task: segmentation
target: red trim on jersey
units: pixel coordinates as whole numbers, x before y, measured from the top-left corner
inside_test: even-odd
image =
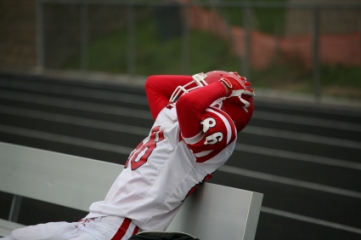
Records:
[[[125,235],[130,225],[131,221],[131,220],[127,218],[126,217],[118,230],[111,240],[121,240]]]
[[[179,142],[183,141],[183,138],[181,132],[179,132],[178,142],[179,140]]]
[[[199,183],[193,186],[189,191],[186,196],[186,198],[191,195],[191,194],[195,192],[195,191],[199,186],[205,182],[210,180],[212,178],[212,174],[209,174],[205,176],[203,180]],[[183,202],[185,200],[184,198]]]
[[[217,149],[219,150],[214,150],[210,153],[202,157],[196,157],[196,162],[201,163],[205,162],[210,159],[212,158],[221,152],[224,149]]]

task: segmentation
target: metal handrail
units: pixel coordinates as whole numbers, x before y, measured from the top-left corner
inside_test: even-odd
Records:
[[[86,7],[90,5],[115,5],[127,7],[128,28],[128,54],[127,58],[128,64],[127,70],[129,75],[134,75],[136,61],[135,56],[136,49],[134,44],[135,38],[135,24],[134,7],[145,6],[153,7],[168,6],[178,6],[185,8],[195,6],[202,7],[223,8],[236,7],[243,11],[244,15],[243,19],[243,23],[245,31],[245,54],[242,58],[242,73],[248,77],[250,74],[250,48],[251,44],[250,39],[251,30],[249,18],[249,10],[255,8],[267,8],[308,9],[313,11],[312,40],[312,64],[313,72],[314,92],[315,100],[320,102],[321,94],[321,82],[319,44],[320,46],[320,11],[333,9],[342,10],[346,9],[361,10],[361,3],[304,3],[282,2],[233,2],[221,1],[204,2],[196,1],[186,2],[172,1],[174,2],[135,0],[43,0],[37,0],[37,69],[41,72],[44,68],[45,59],[44,40],[44,21],[43,4],[50,4],[80,5],[82,9],[81,14],[82,18],[81,23],[82,28],[87,28],[87,12]],[[189,66],[189,36],[187,27],[184,25],[183,42],[182,71],[188,74]],[[84,72],[88,70],[87,48],[88,44],[87,34],[86,30],[81,28],[81,37],[82,41],[81,52],[81,67]]]

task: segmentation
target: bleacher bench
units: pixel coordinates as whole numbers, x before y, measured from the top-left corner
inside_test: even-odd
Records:
[[[9,219],[0,219],[0,236],[6,236],[14,229],[21,227],[16,221],[21,202],[21,197],[26,197],[80,210],[87,211],[90,204],[103,199],[114,180],[123,169],[122,165],[110,163],[74,156],[26,147],[4,143],[0,143],[0,191],[10,193],[14,195]],[[198,237],[202,240],[215,240],[236,239],[249,240],[254,239],[255,235],[263,196],[262,194],[209,183],[206,183],[187,199],[167,230],[185,232]]]

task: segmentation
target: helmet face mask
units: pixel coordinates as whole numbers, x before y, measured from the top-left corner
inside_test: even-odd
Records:
[[[231,117],[239,131],[245,127],[249,121],[252,115],[253,111],[253,99],[254,93],[249,82],[247,82],[246,78],[239,76],[237,72],[233,72],[219,71],[218,70],[205,73],[199,73],[192,76],[194,80],[182,86],[179,86],[175,89],[170,98],[171,103],[175,104],[179,97],[187,93],[208,85],[214,82],[218,81],[222,78],[231,78],[237,81],[245,89],[237,91],[241,92],[240,96],[226,97],[218,99],[210,105],[213,107],[218,108],[224,111]]]
[[[207,76],[207,75],[203,73],[198,73],[200,74],[193,75],[193,81],[191,81],[188,83],[182,86],[178,86],[173,92],[171,96],[169,101],[172,103],[175,103],[178,99],[181,96],[196,89],[203,87],[209,84],[205,80],[205,79]]]

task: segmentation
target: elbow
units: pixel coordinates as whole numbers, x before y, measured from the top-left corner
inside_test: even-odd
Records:
[[[188,107],[190,102],[189,99],[184,95],[180,97],[176,102],[177,110],[177,114],[179,115],[181,113],[185,112],[187,107],[187,105]]]
[[[186,138],[190,138],[196,136],[201,130],[200,120],[202,111],[197,107],[198,105],[196,102],[196,98],[192,97],[190,93],[184,95],[179,98],[176,104],[176,108],[178,119],[179,124],[182,136]]]
[[[149,89],[153,88],[156,80],[156,76],[154,75],[150,76],[146,79],[144,86],[144,87],[146,90]]]
[[[178,116],[181,115],[189,115],[193,113],[194,112],[199,112],[199,110],[197,108],[197,104],[195,104],[194,99],[191,97],[190,96],[191,94],[189,93],[182,96],[178,99],[176,104],[177,106],[177,112]]]

